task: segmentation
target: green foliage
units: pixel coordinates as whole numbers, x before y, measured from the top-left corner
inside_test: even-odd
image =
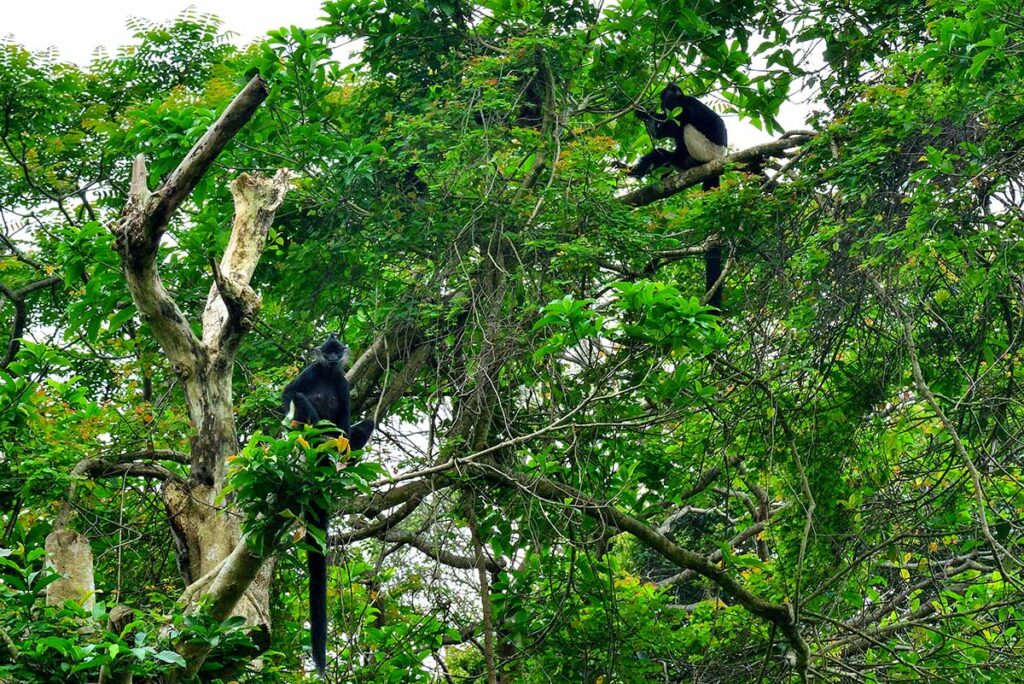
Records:
[[[202,678],[228,677],[256,648],[238,623],[182,614],[160,482],[130,476],[75,481],[78,519],[96,554],[97,611],[42,606],[46,572],[38,548],[79,461],[156,449],[188,453],[194,432],[178,379],[131,302],[109,232],[123,206],[131,157],[146,154],[152,187],[168,174],[253,72],[269,80],[271,94],[172,221],[159,258],[163,284],[192,321],[210,292],[209,260],[222,254],[233,212],[227,185],[240,171],[293,170],[297,180],[277,216],[253,284],[264,300],[259,322],[243,343],[233,387],[239,443],[220,503],[241,517],[248,539],[270,555],[286,547],[285,529],[315,506],[338,511],[331,528],[375,535],[333,550],[330,589],[332,676],[345,682],[435,681],[443,661],[451,677],[486,678],[477,543],[484,552],[497,664],[510,681],[790,681],[797,678],[779,633],[701,576],[684,575],[652,547],[610,529],[597,504],[614,506],[699,554],[765,601],[794,603],[815,678],[875,681],[1017,681],[1021,674],[1019,559],[1024,553],[1020,398],[1022,307],[1023,16],[1009,0],[782,4],[749,0],[728,3],[343,0],[325,3],[324,26],[282,28],[244,51],[229,44],[216,18],[190,11],[163,25],[135,19],[136,44],[82,68],[0,43],[0,283],[12,292],[44,282],[25,295],[24,338],[0,379],[0,625],[20,651],[0,664],[0,679],[94,681],[104,663],[128,663],[139,679],[157,679],[181,664],[157,625],[174,625],[177,639],[216,646]],[[630,107],[650,106],[669,79],[720,110],[775,132],[780,105],[810,97],[818,134],[771,179],[731,167],[717,192],[688,190],[644,207],[625,206],[620,195],[635,187],[611,166],[648,152],[652,143]],[[337,328],[358,353],[382,334],[388,351],[355,388],[360,407],[385,423],[368,453],[347,462],[321,426],[276,437],[279,391],[301,368],[298,349]],[[271,603],[274,631],[258,681],[301,679],[307,579],[294,554],[278,553]],[[704,308],[700,246],[719,238],[728,262],[723,316]],[[490,467],[580,490],[594,505],[477,477]],[[105,632],[105,604],[116,598],[144,615],[122,636]],[[5,290],[0,300],[0,331],[12,330],[17,306]],[[446,472],[439,464],[485,449],[485,457]],[[171,458],[161,467],[186,480],[189,466]],[[369,517],[350,513],[352,501],[367,502]]]
[[[161,643],[149,632],[146,620],[136,620],[128,623],[121,635],[101,628],[108,621],[105,603],[97,602],[90,612],[70,600],[62,606],[42,605],[45,587],[61,577],[43,565],[44,548],[19,544],[13,549],[0,548],[0,629],[6,642],[0,652],[0,677],[26,683],[55,681],[82,682],[96,681],[102,667],[114,665],[131,670],[135,676],[155,678],[170,672],[172,667],[185,665],[183,659],[165,643]],[[26,535],[29,543],[41,541],[42,528],[37,528]]]
[[[345,437],[325,439],[321,438],[337,430],[326,421],[321,427],[305,427],[280,439],[256,433],[237,456],[228,458],[230,465],[228,485],[223,491],[224,495],[233,495],[235,504],[244,515],[244,530],[258,547],[272,545],[283,526],[282,519],[306,520],[314,509],[331,511],[336,502],[358,491],[369,493],[369,482],[385,472],[379,464],[361,461],[349,451]],[[324,531],[310,528],[314,534],[322,535]]]

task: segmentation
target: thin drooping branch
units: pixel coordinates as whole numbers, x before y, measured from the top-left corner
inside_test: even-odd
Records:
[[[816,134],[812,131],[791,131],[776,140],[739,151],[725,157],[682,172],[670,174],[662,180],[653,182],[623,196],[620,201],[629,206],[640,207],[671,196],[711,178],[721,175],[728,165],[759,165],[769,158],[782,155],[814,138]]]
[[[916,346],[913,336],[912,321],[902,306],[883,287],[873,275],[869,275],[869,279],[878,297],[889,305],[896,315],[900,324],[903,341],[909,355],[914,383],[918,393],[938,418],[951,438],[955,452],[969,475],[973,490],[979,526],[1005,581],[1011,583],[1019,590],[1024,589],[1020,579],[1008,571],[1003,560],[1008,559],[1019,567],[1024,566],[1023,562],[1012,554],[995,538],[988,521],[986,497],[979,470],[974,463],[961,438],[958,429],[948,417],[925,379],[920,365]]]

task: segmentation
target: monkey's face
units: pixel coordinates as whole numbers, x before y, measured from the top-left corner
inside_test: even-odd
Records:
[[[315,352],[317,362],[321,365],[331,368],[335,368],[344,364],[348,358],[348,347],[342,343],[332,334],[330,338],[319,348]]]

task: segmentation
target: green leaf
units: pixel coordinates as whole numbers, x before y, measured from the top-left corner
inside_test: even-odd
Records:
[[[169,650],[164,650],[153,654],[154,658],[163,662],[176,665],[183,668],[186,667],[186,662],[184,658],[176,652]]]

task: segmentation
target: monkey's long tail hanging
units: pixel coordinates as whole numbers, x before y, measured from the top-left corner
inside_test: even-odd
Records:
[[[307,549],[307,570],[309,586],[308,591],[311,649],[312,657],[316,671],[322,678],[325,673],[326,663],[327,617],[327,571],[326,558],[321,549],[320,541],[309,531],[314,527],[322,531],[326,543],[328,517],[327,510],[313,504],[305,522],[306,527],[305,542]],[[287,428],[291,426],[296,413],[296,404],[292,400],[282,424]],[[304,395],[300,395],[305,403],[306,414],[314,423],[319,421],[319,417]]]
[[[322,531],[326,539],[328,518],[327,511],[316,505],[310,512],[310,517],[306,522],[307,529],[305,539],[308,548],[307,555],[307,570],[309,577],[309,593],[310,627],[312,657],[317,673],[321,676],[325,674],[326,660],[327,620],[327,568],[326,559],[319,542],[310,530],[312,526]]]
[[[715,289],[715,286],[722,274],[722,250],[721,245],[716,243],[705,251],[705,279],[706,283],[705,292],[714,291],[707,304],[720,312],[722,303],[722,292],[724,288],[724,283]],[[707,191],[719,187],[720,181],[720,176],[715,176],[704,181],[702,190]]]

